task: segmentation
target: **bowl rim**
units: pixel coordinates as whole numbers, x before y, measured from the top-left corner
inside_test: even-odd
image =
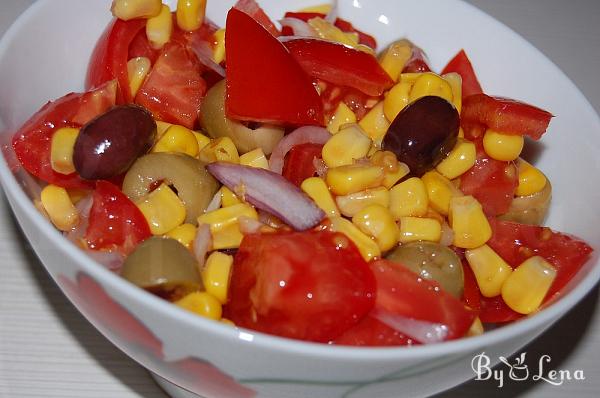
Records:
[[[389,347],[367,347],[339,346],[310,342],[275,336],[243,328],[235,328],[197,316],[157,297],[133,285],[95,261],[69,241],[44,218],[18,183],[14,174],[10,170],[6,159],[2,151],[0,165],[0,180],[4,189],[15,201],[10,201],[11,206],[19,206],[27,218],[39,227],[41,234],[48,239],[55,247],[81,266],[81,270],[98,281],[107,290],[117,290],[121,296],[145,306],[205,333],[217,334],[222,338],[226,338],[234,344],[238,341],[247,344],[250,340],[256,348],[303,356],[316,356],[333,360],[358,361],[406,360],[468,352],[476,352],[483,347],[498,344],[552,324],[578,303],[600,280],[600,265],[597,254],[588,261],[597,263],[591,265],[589,273],[568,293],[534,315],[496,329],[488,331],[481,335],[428,345]],[[600,132],[600,118],[587,99],[567,75],[538,49],[509,27],[476,7],[462,0],[452,0],[469,8],[479,16],[501,26],[518,41],[522,42],[565,78],[575,94],[595,117],[595,122]],[[36,14],[55,2],[48,0],[38,0],[13,22],[0,41],[0,59],[4,58],[11,42]]]

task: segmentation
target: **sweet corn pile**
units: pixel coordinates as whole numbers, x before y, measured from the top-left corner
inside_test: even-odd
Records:
[[[488,298],[501,297],[509,308],[520,314],[531,314],[540,308],[557,275],[556,267],[540,256],[531,254],[521,265],[513,268],[487,244],[492,236],[493,230],[481,204],[475,197],[461,191],[461,178],[476,165],[479,152],[475,142],[465,137],[462,128],[453,148],[426,173],[417,175],[391,151],[384,147],[383,140],[395,119],[407,106],[424,97],[434,96],[447,100],[460,114],[463,103],[462,77],[458,73],[403,72],[413,53],[412,43],[400,39],[379,55],[378,62],[395,83],[360,115],[342,100],[326,119],[325,126],[330,135],[321,149],[322,167],[316,174],[303,180],[298,187],[327,215],[318,227],[342,233],[352,241],[366,262],[385,257],[394,248],[414,242],[434,242],[464,254],[464,264],[472,270],[481,296]],[[166,179],[133,201],[149,225],[151,234],[177,240],[192,254],[200,248],[194,246],[200,230],[207,227],[210,235],[206,261],[199,269],[202,288],[177,297],[174,301],[177,306],[207,318],[233,324],[222,315],[229,298],[229,285],[234,267],[234,257],[231,252],[239,248],[246,234],[259,232],[265,233],[290,229],[275,218],[264,219],[258,209],[247,201],[243,184],[232,189],[221,185],[207,208],[195,220],[189,221],[189,209],[183,195]],[[259,145],[248,151],[242,151],[231,136],[211,137],[205,129],[194,130],[182,125],[156,120],[157,130],[149,153],[180,153],[207,163],[226,162],[269,171],[269,152]],[[168,44],[175,28],[190,32],[200,28],[205,18],[206,0],[178,0],[173,19],[170,9],[159,0],[113,0],[112,15],[121,20],[146,19],[146,36],[152,48],[158,50]],[[484,154],[492,159],[514,163],[518,178],[514,196],[523,197],[539,194],[550,184],[542,172],[520,157],[525,143],[523,136],[486,129],[481,140]],[[76,190],[49,184],[41,191],[40,206],[57,229],[68,232],[80,223],[80,210],[76,207],[82,196]],[[51,140],[50,161],[53,172],[66,175],[75,172],[73,155],[79,129],[67,127],[56,130]],[[322,18],[313,18],[308,23],[317,36],[372,54],[374,49],[359,43],[358,34],[345,32]],[[134,98],[152,70],[151,59],[144,57],[134,57],[127,64],[130,93]],[[222,28],[213,33],[212,60],[218,65],[226,59],[225,46],[226,30]],[[477,317],[468,335],[483,334],[483,326]]]

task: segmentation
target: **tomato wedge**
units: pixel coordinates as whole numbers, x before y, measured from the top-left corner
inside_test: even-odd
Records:
[[[151,111],[156,119],[171,123],[179,124],[191,129],[195,127],[198,117],[198,109],[206,91],[206,84],[201,76],[202,68],[196,56],[182,44],[176,43],[171,43],[166,45],[143,84],[136,95],[135,102]]]
[[[332,341],[333,344],[341,345],[362,346],[406,346],[419,345],[419,342],[388,326],[370,315],[367,315],[356,325],[347,330],[343,334]]]
[[[548,294],[547,298],[558,292],[566,285],[589,258],[593,250],[587,243],[575,237],[552,230],[546,227],[522,224],[490,218],[490,222],[493,232],[491,239],[486,243],[494,250],[512,267],[517,267],[530,256],[538,255],[544,258],[557,269],[557,276]]]
[[[375,277],[377,285],[377,296],[374,310],[407,318],[445,325],[447,329],[446,340],[463,337],[474,321],[476,313],[466,308],[462,302],[440,288],[438,284],[420,277],[403,266],[386,260],[379,260],[368,263]]]
[[[513,310],[506,304],[501,296],[499,296],[488,298],[481,296],[481,306],[479,314],[480,320],[484,323],[507,323],[521,318],[524,316],[518,313]]]
[[[125,21],[118,19],[114,19],[107,27],[98,41],[91,57],[88,67],[85,85],[86,90],[97,87],[110,80],[117,79],[119,87],[118,103],[130,103],[133,99],[130,92],[129,81],[127,69],[127,63],[129,59],[129,47],[140,31],[145,27],[146,19],[136,19]]]
[[[355,28],[350,22],[340,18],[336,18],[334,25],[342,31],[348,33],[355,33],[358,35],[359,43],[366,45],[372,49],[376,49],[377,45],[376,39],[372,36],[361,31]],[[286,12],[285,18],[295,18],[307,22],[311,19],[316,18],[325,18],[326,14],[313,12]],[[288,36],[292,34],[291,29],[285,27],[281,30],[283,35]]]
[[[463,99],[461,115],[461,123],[482,124],[491,129],[507,134],[528,136],[535,140],[539,140],[546,131],[553,115],[546,111],[531,105],[511,99],[489,96],[485,94],[474,94]]]
[[[56,130],[62,127],[80,127],[96,116],[102,113],[115,104],[117,87],[115,82],[111,81],[96,89],[85,93],[71,93],[59,99],[47,103],[22,126],[13,137],[12,144],[17,158],[26,170],[35,177],[52,184],[67,188],[92,188],[93,184],[80,178],[76,173],[66,175],[56,172],[52,169],[50,155],[52,136]]]
[[[460,178],[460,189],[464,194],[474,196],[481,204],[485,213],[491,216],[503,214],[507,212],[514,197],[514,193],[518,185],[518,174],[515,165],[511,162],[499,161],[491,158],[486,154],[480,139],[475,140],[477,148],[477,156],[474,166],[466,172]]]
[[[333,42],[310,38],[298,38],[284,43],[296,60],[309,75],[337,85],[351,87],[371,96],[380,96],[386,90],[393,86],[394,82],[381,66],[373,55]]]
[[[315,175],[316,171],[314,164],[314,159],[322,159],[322,144],[306,143],[304,144],[296,145],[287,153],[282,173],[283,177],[297,186],[300,186],[304,180]]]
[[[270,34],[276,37],[280,35],[280,31],[276,27],[268,16],[255,0],[238,0],[234,7],[235,8],[243,12],[251,17],[264,27]]]
[[[453,73],[458,73],[462,79],[462,99],[471,95],[483,93],[483,90],[478,80],[472,65],[464,49],[461,49],[456,55],[445,67],[442,72],[442,74]]]
[[[233,119],[299,125],[324,125],[324,119],[321,100],[310,78],[281,43],[250,16],[234,8],[228,12],[226,31],[227,76],[226,99],[226,115]]]
[[[245,236],[235,257],[230,288],[230,299],[225,308],[225,315],[239,326],[281,336],[319,342],[329,342],[357,323],[372,309],[375,299],[375,281],[369,268],[354,245],[344,235],[327,231],[307,231],[303,232],[283,232],[268,234],[253,234]]]
[[[150,229],[144,216],[135,204],[112,183],[100,180],[96,182],[96,188],[93,194],[93,202],[89,216],[89,224],[85,234],[85,238],[91,250],[113,249],[128,255],[139,243],[151,236]]]

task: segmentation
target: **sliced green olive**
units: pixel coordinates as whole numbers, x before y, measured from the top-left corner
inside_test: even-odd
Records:
[[[202,280],[199,273],[197,262],[188,249],[175,240],[156,236],[148,239],[141,243],[125,260],[121,273],[124,278],[138,286],[165,298],[175,300],[193,291],[203,290]]]
[[[125,194],[134,201],[148,194],[158,183],[163,182],[173,187],[186,208],[186,223],[196,224],[198,216],[202,214],[218,189],[218,182],[205,170],[206,163],[182,153],[150,153],[137,159],[125,176],[122,189]]]
[[[389,260],[401,264],[424,278],[434,280],[439,283],[442,288],[449,293],[458,298],[462,297],[464,286],[464,278],[461,260],[451,249],[436,243],[423,241],[404,244],[398,247],[385,257]]]
[[[508,212],[498,217],[500,220],[512,221],[524,224],[537,225],[542,225],[547,213],[550,204],[552,193],[552,188],[549,180],[547,178],[546,184],[542,190],[531,195],[515,197],[512,201],[510,206]]]
[[[213,86],[207,93],[201,104],[200,111],[200,121],[201,125],[213,139],[226,136],[231,138],[240,153],[245,153],[260,147],[266,155],[270,155],[276,144],[284,137],[284,129],[280,127],[268,125],[263,125],[255,129],[250,128],[241,123],[230,119],[225,116],[225,80],[222,80]]]

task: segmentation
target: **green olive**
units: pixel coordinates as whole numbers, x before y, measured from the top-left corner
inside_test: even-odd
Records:
[[[245,153],[253,150],[260,147],[266,155],[269,155],[277,144],[284,136],[284,129],[280,127],[268,125],[264,125],[254,129],[247,127],[243,124],[225,117],[225,80],[222,80],[213,86],[207,93],[200,107],[200,121],[201,125],[213,139],[226,136],[231,138],[240,153]]]
[[[191,292],[204,289],[198,269],[197,262],[188,249],[174,239],[155,236],[150,238],[139,244],[133,252],[127,257],[120,273],[125,279],[142,288],[169,299],[175,300]]]
[[[464,278],[461,260],[451,249],[436,243],[422,241],[404,244],[398,247],[385,257],[392,262],[401,264],[426,279],[434,280],[439,283],[442,288],[456,298],[461,298],[464,287]]]
[[[218,183],[207,171],[204,162],[182,153],[161,153],[151,153],[138,158],[129,170],[124,178],[122,191],[130,198],[135,201],[149,193],[156,183],[163,182],[173,187],[186,208],[186,223],[196,224],[198,216],[202,214],[218,189]]]
[[[551,200],[552,188],[549,180],[547,178],[545,187],[539,192],[526,196],[517,196],[512,201],[508,211],[504,214],[498,217],[500,220],[512,221],[524,224],[537,225],[542,225],[547,213]]]

